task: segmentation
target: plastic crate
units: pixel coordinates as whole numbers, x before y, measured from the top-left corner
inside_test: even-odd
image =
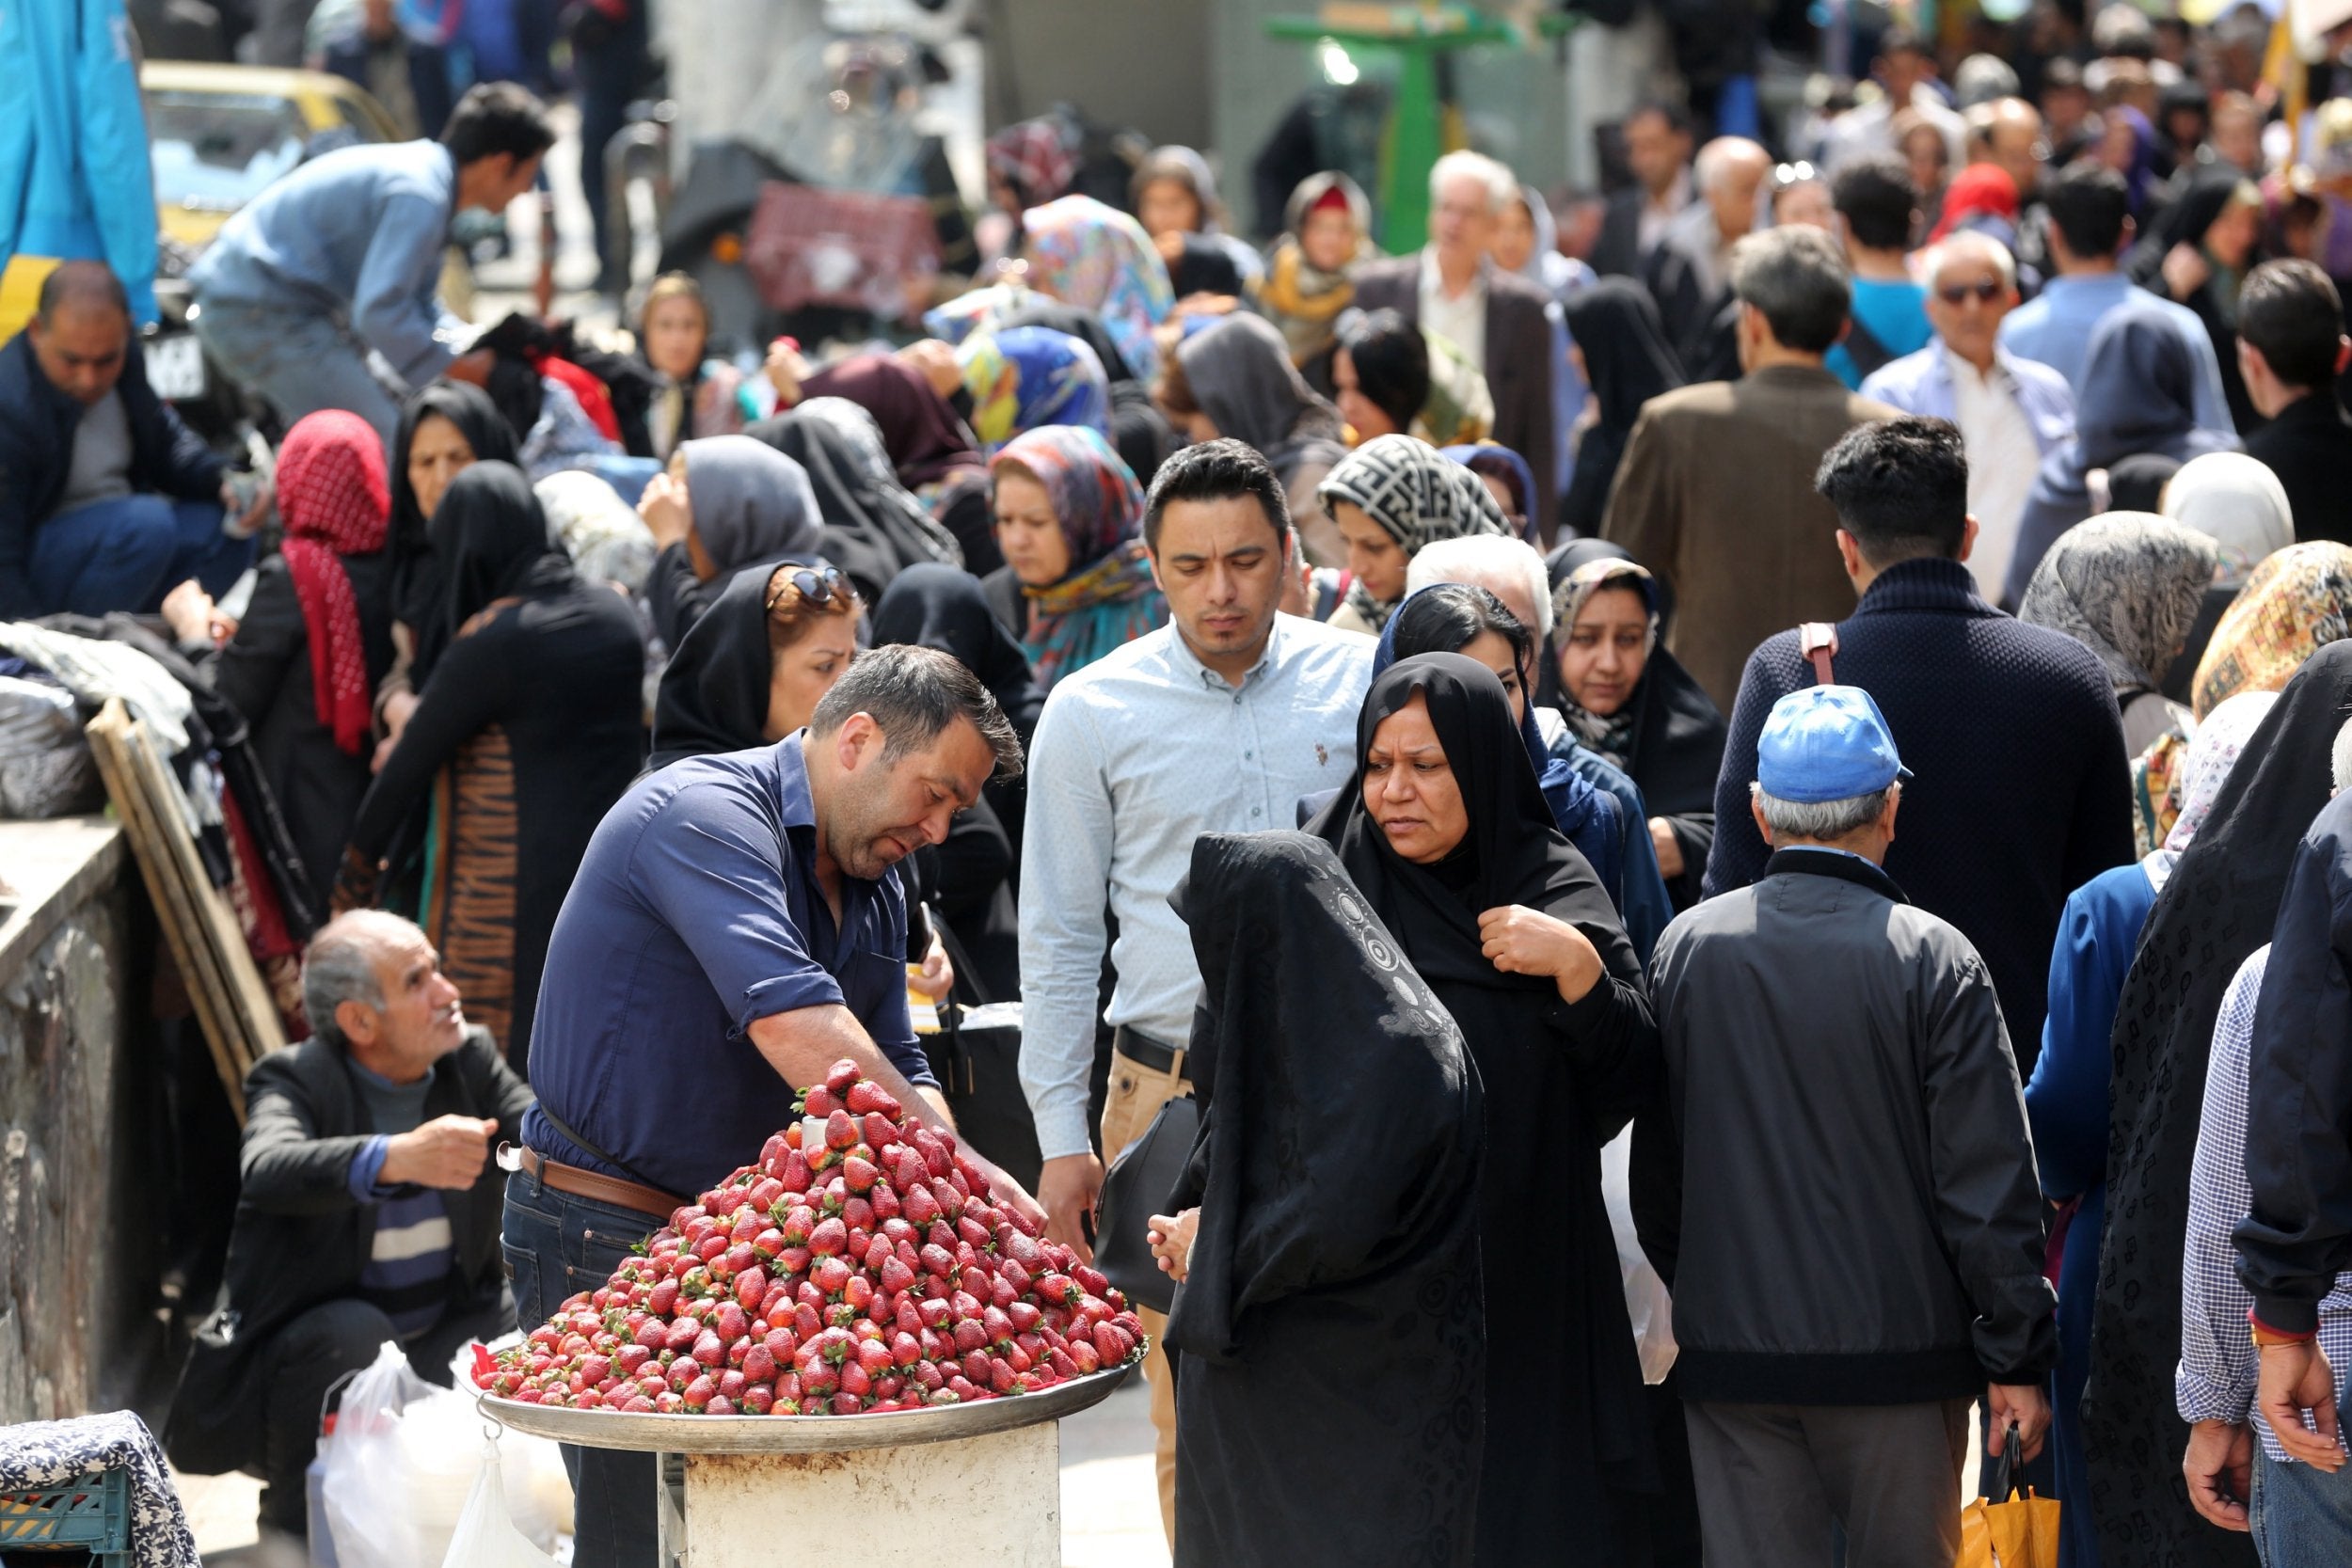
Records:
[[[88,1474],[62,1485],[0,1490],[0,1555],[66,1549],[87,1551],[92,1561],[109,1568],[128,1568],[130,1560],[131,1502],[128,1472],[116,1468]]]

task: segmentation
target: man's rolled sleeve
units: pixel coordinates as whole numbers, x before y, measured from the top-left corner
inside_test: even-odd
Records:
[[[389,1136],[385,1134],[371,1135],[355,1154],[351,1162],[348,1184],[355,1201],[367,1204],[378,1196],[378,1180],[389,1146]]]
[[[1024,1012],[1019,1074],[1036,1123],[1041,1154],[1048,1159],[1090,1152],[1088,1081],[1093,1059],[1099,987],[1106,938],[1104,916],[1114,841],[1111,803],[1090,717],[1078,691],[1065,687],[1048,698],[1031,749],[1019,911]]]

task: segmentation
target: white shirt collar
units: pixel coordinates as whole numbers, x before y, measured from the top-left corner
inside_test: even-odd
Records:
[[[1418,287],[1423,295],[1432,295],[1454,304],[1464,304],[1473,299],[1483,298],[1486,292],[1489,261],[1482,259],[1475,270],[1470,284],[1458,295],[1445,294],[1434,244],[1424,245],[1421,254]]]

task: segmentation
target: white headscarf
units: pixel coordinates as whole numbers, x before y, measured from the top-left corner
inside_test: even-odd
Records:
[[[2221,562],[2215,586],[2235,590],[2266,557],[2296,543],[2290,502],[2279,480],[2266,465],[2241,452],[2211,452],[2185,463],[2168,483],[2161,504],[2162,515],[2210,535],[2219,547]]]

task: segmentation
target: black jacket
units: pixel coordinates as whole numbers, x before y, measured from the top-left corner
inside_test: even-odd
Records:
[[[2297,542],[2328,540],[2352,545],[2352,485],[2345,483],[2352,474],[2352,420],[2330,387],[2296,401],[2246,438],[2246,451],[2273,469],[2286,493]]]
[[[84,410],[82,404],[46,379],[33,352],[28,328],[0,347],[0,620],[30,618],[59,608],[36,602],[27,572],[35,532],[54,512],[70,478],[75,433]],[[143,353],[135,335],[132,337],[118,385],[134,450],[129,477],[134,493],[161,493],[186,500],[216,497],[226,467],[152,390],[145,374]]]
[[[1913,907],[1878,866],[1828,850],[1776,852],[1757,884],[1708,901],[1677,917],[1660,942],[1650,974],[1667,1067],[1671,1131],[1681,1146],[1679,1196],[1641,1215],[1644,1245],[1671,1285],[1683,1398],[1698,1401],[1811,1404],[1888,1404],[1968,1396],[1987,1383],[2039,1382],[2056,1360],[2055,1299],[2043,1276],[2042,1204],[2018,1074],[1985,964],[1955,927]]]
[[[247,1119],[241,1147],[241,1183],[220,1303],[196,1335],[164,1434],[172,1464],[199,1475],[236,1469],[260,1458],[261,1379],[248,1375],[251,1358],[278,1329],[312,1307],[356,1295],[373,1244],[374,1206],[355,1199],[348,1185],[351,1163],[372,1132],[364,1103],[343,1051],[315,1037],[261,1059],[246,1077]],[[422,1110],[425,1120],[450,1114],[498,1119],[500,1135],[513,1137],[533,1096],[503,1061],[485,1031],[476,1028],[437,1067]],[[505,1177],[491,1162],[470,1190],[448,1195],[447,1211],[455,1254],[449,1291],[453,1311],[484,1310],[496,1300],[505,1283],[500,1243]]]
[[[1868,689],[1883,715],[1904,762],[1912,770],[1886,870],[1924,910],[1957,926],[1990,968],[2020,1064],[2029,1074],[2046,1013],[2048,965],[2067,895],[2095,875],[2134,859],[2128,760],[2110,679],[2094,656],[2071,637],[2013,620],[1981,599],[1966,566],[1951,560],[1901,561],[1880,575],[1838,629],[1836,680]],[[1778,697],[1816,682],[1792,629],[1768,639],[1748,657],[1732,715],[1716,792],[1716,831],[1703,886],[1709,895],[1743,886],[1763,875],[1769,851],[1754,824],[1748,799],[1761,727]]]

